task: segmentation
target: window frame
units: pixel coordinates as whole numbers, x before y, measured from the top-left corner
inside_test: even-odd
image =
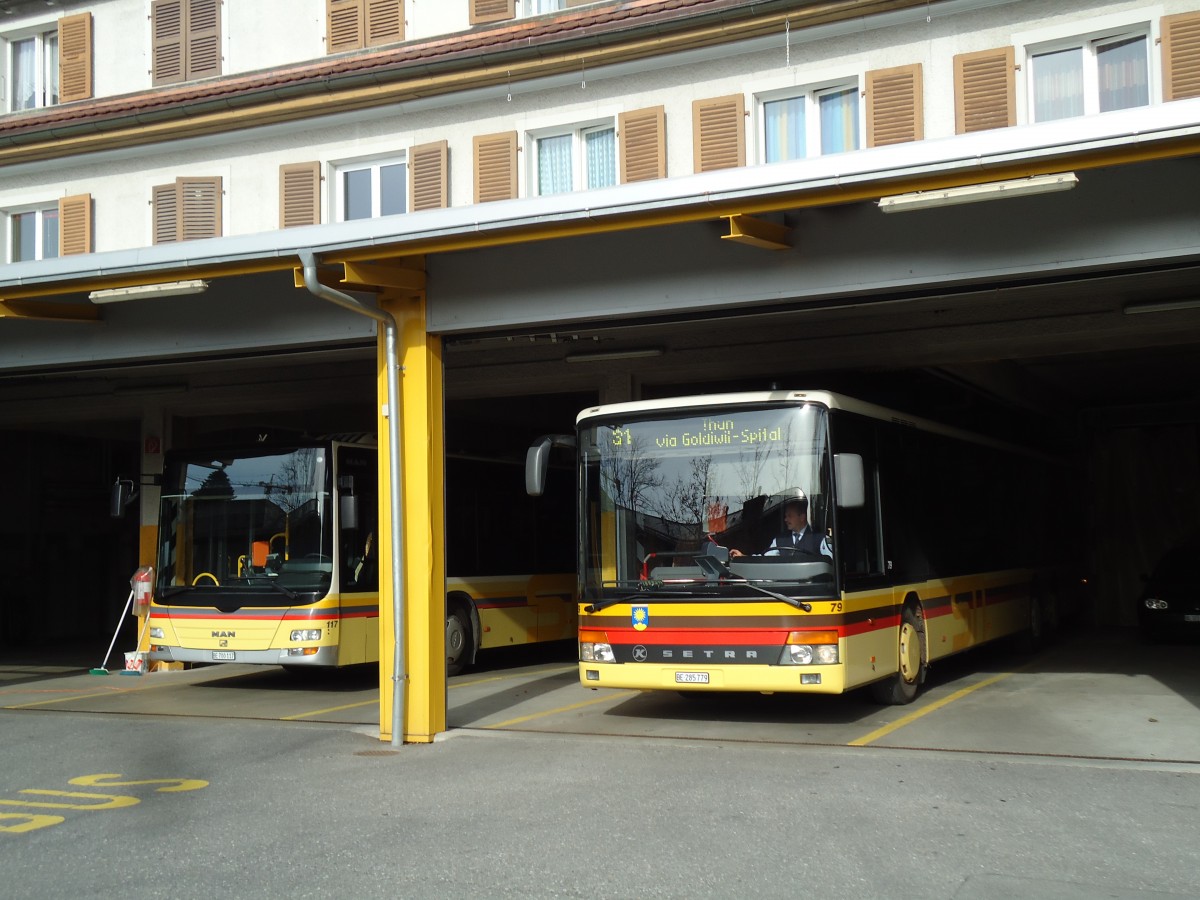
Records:
[[[1161,86],[1157,77],[1155,61],[1158,36],[1151,20],[1108,25],[1085,32],[1038,40],[1024,40],[1019,44],[1022,63],[1019,67],[1020,74],[1024,75],[1024,86],[1021,92],[1025,105],[1026,121],[1032,124],[1100,114],[1099,66],[1099,49],[1127,40],[1141,38],[1145,43],[1145,71],[1147,91],[1147,107],[1161,102],[1160,96]],[[1083,109],[1079,116],[1038,119],[1036,112],[1036,61],[1037,57],[1078,48],[1082,53],[1082,85]],[[1135,106],[1114,110],[1142,108]]]
[[[617,135],[618,124],[615,116],[606,116],[566,125],[529,129],[524,133],[529,167],[527,174],[528,196],[551,196],[558,194],[601,189],[621,184],[620,157]],[[572,185],[569,190],[543,194],[540,187],[541,141],[564,136],[571,136],[571,165]],[[590,134],[600,133],[606,131],[611,133],[613,165],[613,179],[610,185],[591,186],[587,184],[588,163],[586,137]]]
[[[862,97],[865,73],[860,71],[844,77],[824,79],[801,85],[755,92],[753,96],[756,117],[755,134],[757,145],[755,157],[758,164],[767,164],[768,145],[766,133],[767,123],[767,105],[771,103],[804,98],[804,131],[805,147],[802,155],[777,160],[769,164],[815,158],[864,149],[866,138],[866,106]],[[824,152],[822,148],[822,136],[820,113],[820,97],[852,91],[855,97],[856,146],[842,151]]]
[[[57,202],[42,202],[16,205],[2,209],[4,241],[4,262],[11,263],[37,261],[58,258],[61,254],[61,207]],[[34,245],[34,256],[16,258],[14,217],[35,214]],[[46,220],[47,213],[53,216],[54,253],[48,257],[45,252]]]
[[[60,62],[61,49],[58,22],[51,20],[4,33],[0,38],[4,45],[5,69],[3,74],[5,83],[4,110],[10,113],[54,107],[61,103]],[[26,41],[34,41],[34,102],[32,106],[17,107],[15,94],[17,87],[15,46]],[[51,83],[56,92],[52,101],[47,103],[47,91]],[[53,43],[53,59],[47,59],[47,43]]]
[[[330,163],[331,179],[333,186],[331,201],[334,207],[329,221],[342,222],[379,218],[383,215],[380,171],[385,167],[399,165],[404,167],[402,182],[404,186],[404,209],[398,213],[388,213],[388,215],[405,215],[412,211],[412,203],[410,179],[410,152],[406,149],[385,154],[338,161]],[[350,173],[365,170],[371,171],[371,215],[346,218],[346,187],[345,176]]]

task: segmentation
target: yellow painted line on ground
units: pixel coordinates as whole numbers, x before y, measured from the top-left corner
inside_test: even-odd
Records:
[[[642,692],[634,690],[635,691],[625,691],[614,694],[605,694],[598,697],[577,703],[492,724],[483,727],[489,729],[498,729],[524,723],[533,720],[590,706],[598,703],[635,696]]]
[[[991,677],[934,702],[868,734],[849,742],[847,746],[864,746],[908,725],[925,716],[980,689],[994,684],[1015,674],[1015,672],[1006,672]]]
[[[506,675],[501,675],[467,681],[448,684],[448,689],[453,689],[481,685],[494,682],[550,674],[557,674],[575,670],[578,666],[573,665],[554,668],[527,671]]]
[[[378,697],[369,700],[322,709],[281,717],[279,721],[289,721],[329,713],[371,705],[377,705],[379,701]]]
[[[8,705],[1,708],[5,709],[20,709],[53,704],[104,697],[113,697],[152,689],[166,685],[153,685],[155,686],[128,689],[114,688],[101,692],[78,694],[74,694],[54,699],[42,700],[22,704]]]

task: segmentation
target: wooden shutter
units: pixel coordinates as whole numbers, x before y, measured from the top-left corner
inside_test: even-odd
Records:
[[[152,6],[152,84],[163,85],[185,81],[185,29],[183,0],[157,0]]]
[[[327,52],[332,53],[362,48],[365,40],[365,18],[362,0],[327,0]]]
[[[185,73],[187,80],[221,74],[220,0],[190,0],[187,7]]]
[[[446,208],[448,204],[448,142],[444,140],[413,147],[410,154],[411,163],[409,167],[411,205],[412,211]]]
[[[62,103],[92,98],[93,94],[93,41],[91,12],[61,18],[58,22],[59,52],[59,98]]]
[[[475,137],[473,141],[475,182],[474,187],[474,202],[478,203],[516,198],[517,194],[517,132],[502,133]]]
[[[1014,126],[1016,122],[1015,50],[1011,47],[957,55],[954,59],[955,125],[957,134]]]
[[[219,236],[221,231],[222,205],[222,179],[218,177],[177,179],[179,190],[178,202],[179,208],[180,240],[191,240]]]
[[[866,101],[867,147],[873,147],[919,140],[923,138],[922,70],[920,64],[866,72]]]
[[[158,244],[179,241],[177,184],[171,184],[152,187],[152,217],[153,243]]]
[[[75,255],[93,252],[92,237],[92,199],[90,194],[83,194],[59,199],[59,255]]]
[[[618,118],[619,156],[622,184],[666,177],[665,111],[663,106],[659,106],[620,114]]]
[[[404,40],[404,16],[402,0],[365,0],[365,45],[370,47]]]
[[[693,124],[694,168],[697,173],[745,165],[745,106],[744,95],[737,94],[719,98],[694,101],[692,110]]]
[[[298,163],[280,166],[280,228],[320,224],[320,197],[321,167],[319,162]]]
[[[514,19],[516,15],[515,0],[470,0],[469,21],[471,25]]]
[[[1164,102],[1200,96],[1200,13],[1193,12],[1164,17],[1161,21],[1161,42],[1163,66]]]

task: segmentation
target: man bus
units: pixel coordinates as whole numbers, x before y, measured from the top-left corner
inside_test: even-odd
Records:
[[[369,441],[350,439],[259,444],[169,452],[165,460],[161,494],[156,579],[149,614],[150,659],[163,662],[277,664],[296,669],[379,662],[379,582],[378,453]],[[570,571],[571,538],[547,504],[532,504],[521,487],[521,463],[454,455],[447,460],[447,558],[446,642],[448,674],[457,674],[472,663],[479,649],[572,638],[576,631],[575,583]]]

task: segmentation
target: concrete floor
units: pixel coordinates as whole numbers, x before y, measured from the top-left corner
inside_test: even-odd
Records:
[[[450,730],[510,731],[804,745],[907,748],[1094,759],[1200,763],[1200,641],[1148,646],[1132,631],[1107,631],[1070,636],[1033,657],[1016,657],[1007,645],[984,648],[938,664],[917,701],[905,707],[880,707],[861,691],[840,697],[780,695],[710,695],[686,698],[672,692],[592,691],[579,685],[570,644],[485,654],[475,670],[449,680],[447,717]],[[377,671],[374,666],[298,678],[280,669],[231,664],[140,676],[92,675],[74,665],[0,663],[0,709],[146,716],[317,722],[367,728],[378,725]]]

